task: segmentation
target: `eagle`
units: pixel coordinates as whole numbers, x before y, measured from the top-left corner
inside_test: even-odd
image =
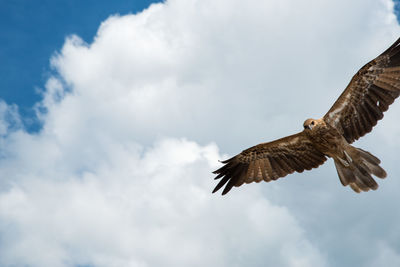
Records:
[[[303,125],[304,129],[300,132],[271,142],[258,144],[243,151],[234,157],[221,161],[224,165],[214,172],[216,180],[220,179],[213,192],[214,193],[224,186],[222,195],[228,193],[234,186],[238,187],[246,183],[276,180],[294,172],[301,172],[319,167],[329,158],[333,159],[342,186],[349,186],[357,193],[378,189],[378,185],[373,176],[384,179],[387,175],[385,171],[380,165],[381,161],[369,152],[351,145],[356,140],[370,132],[379,120],[383,119],[383,114],[400,94],[400,37],[390,47],[377,57],[365,65],[354,75],[346,88],[326,114],[321,119],[306,119]]]

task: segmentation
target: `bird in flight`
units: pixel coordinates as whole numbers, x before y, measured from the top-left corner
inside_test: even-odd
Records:
[[[351,145],[356,140],[370,132],[379,120],[383,118],[383,114],[400,94],[400,37],[383,53],[365,65],[355,74],[346,88],[328,112],[321,119],[308,119],[303,123],[304,131],[270,142],[258,144],[243,151],[239,154],[222,162],[224,165],[213,173],[218,175],[214,178],[220,180],[213,193],[225,185],[221,195],[228,193],[234,186],[238,187],[245,183],[276,180],[294,172],[302,172],[322,165],[329,157],[333,158],[339,178],[343,186],[349,185],[356,193],[363,191],[376,190],[379,186],[371,175],[381,178],[386,178],[386,172],[380,165],[380,160],[369,152]]]

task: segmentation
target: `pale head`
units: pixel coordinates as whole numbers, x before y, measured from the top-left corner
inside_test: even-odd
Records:
[[[321,123],[323,121],[320,119],[315,119],[309,118],[311,119],[307,119],[303,124],[304,129],[307,130],[311,130],[317,125]]]

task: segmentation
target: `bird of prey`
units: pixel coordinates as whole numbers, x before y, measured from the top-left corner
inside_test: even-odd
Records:
[[[320,166],[329,158],[333,158],[339,178],[343,186],[349,185],[356,193],[363,191],[376,190],[379,186],[372,177],[385,178],[386,174],[385,170],[379,166],[380,160],[369,152],[351,145],[356,140],[370,132],[379,120],[383,118],[383,114],[400,94],[400,37],[383,53],[365,65],[355,74],[346,88],[326,114],[321,119],[308,119],[303,123],[304,131],[270,142],[258,144],[243,151],[239,154],[222,162],[224,165],[213,173],[218,175],[214,179],[221,179],[213,191],[215,192],[225,185],[222,195],[228,193],[234,186],[238,187],[245,183],[275,180],[294,172],[301,172]]]

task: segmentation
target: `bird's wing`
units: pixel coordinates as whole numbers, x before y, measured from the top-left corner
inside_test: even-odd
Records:
[[[315,168],[323,164],[326,160],[326,156],[315,148],[312,143],[303,132],[302,132],[267,143],[264,143],[254,146],[227,160],[223,161],[224,165],[213,173],[218,175],[214,179],[221,179],[213,191],[213,193],[219,190],[222,186],[226,185],[222,193],[223,195],[230,191],[233,186],[239,186],[244,183],[259,182],[263,180],[267,182],[278,179],[296,171],[301,172]]]
[[[340,131],[349,143],[351,143],[372,130],[373,126],[377,125],[377,121],[383,118],[383,114],[400,94],[400,37],[395,43],[379,56],[365,65],[355,74],[347,87],[324,117],[325,121]]]

